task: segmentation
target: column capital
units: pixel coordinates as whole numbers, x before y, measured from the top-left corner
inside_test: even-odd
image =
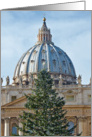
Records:
[[[1,118],[1,120],[4,120],[6,118]]]
[[[79,116],[78,119],[81,120],[87,119],[87,116]]]
[[[10,117],[3,119],[7,122],[9,122],[10,118]]]

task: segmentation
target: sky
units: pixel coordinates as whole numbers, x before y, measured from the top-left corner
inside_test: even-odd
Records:
[[[65,51],[72,61],[76,72],[77,77],[80,74],[82,77],[82,84],[89,84],[91,75],[91,12],[89,11],[1,11],[1,76],[4,80],[3,85],[7,84],[6,83],[6,77],[9,76],[10,78],[10,83],[14,82],[12,81],[13,77],[15,68],[17,64],[17,63],[24,52],[25,52],[30,48],[34,46],[37,41],[37,36],[39,28],[42,26],[43,22],[42,20],[45,15],[46,19],[46,23],[48,28],[50,28],[52,36],[52,40],[56,46],[60,47],[61,49]]]

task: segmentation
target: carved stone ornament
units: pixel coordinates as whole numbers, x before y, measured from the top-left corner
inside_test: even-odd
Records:
[[[62,75],[60,75],[59,86],[61,86],[63,81],[62,79]]]
[[[22,86],[22,77],[20,77],[19,80],[19,86]]]
[[[1,87],[3,83],[3,78],[1,78]]]
[[[6,85],[9,85],[10,81],[9,76],[7,76],[6,79]]]
[[[81,84],[81,80],[82,82],[81,77],[79,74],[78,79],[78,84]]]

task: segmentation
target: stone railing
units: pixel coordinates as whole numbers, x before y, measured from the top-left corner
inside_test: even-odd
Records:
[[[33,88],[31,89],[35,88],[35,86],[27,85],[20,85],[22,86],[18,85],[14,86],[12,85],[8,85],[6,86],[2,86],[1,89],[26,89]],[[63,85],[59,86],[59,84],[55,84],[57,85],[52,86],[57,89],[57,88],[61,89],[62,88],[80,88],[78,87],[83,88],[81,87],[86,88],[86,87],[89,88],[92,86],[90,85],[84,85],[78,86],[77,84],[75,85]]]

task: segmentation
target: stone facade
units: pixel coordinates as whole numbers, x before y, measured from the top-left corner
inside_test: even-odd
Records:
[[[62,85],[61,87],[57,86],[54,86],[54,87],[59,93],[59,95],[65,97],[66,103],[66,104],[64,107],[68,112],[66,116],[68,120],[74,122],[72,123],[77,124],[77,128],[75,129],[74,134],[78,133],[82,131],[82,136],[90,136],[91,134],[91,99],[88,97],[91,97],[91,86],[90,84],[88,85],[80,85],[82,86],[76,85]],[[6,87],[2,87],[2,99],[1,104],[2,102],[1,113],[1,135],[4,136],[12,135],[12,128],[14,124],[18,124],[19,126],[19,114],[22,114],[22,110],[26,110],[24,107],[24,105],[26,101],[24,94],[25,92],[26,94],[31,93],[31,91],[30,86],[21,87],[21,89],[19,86],[13,87],[15,86],[9,86],[9,85]],[[12,100],[12,96],[16,96],[16,98],[13,102]],[[22,134],[21,132],[20,134]]]

